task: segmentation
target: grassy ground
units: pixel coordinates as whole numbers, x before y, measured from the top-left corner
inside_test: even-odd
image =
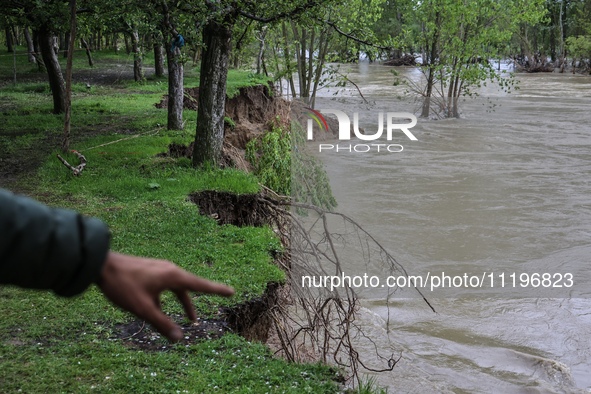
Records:
[[[195,296],[194,302],[202,318],[216,318],[220,307],[230,307],[262,295],[268,283],[284,281],[284,275],[272,262],[271,253],[279,249],[280,244],[269,229],[218,225],[212,218],[199,216],[197,207],[186,199],[189,192],[212,189],[243,193],[257,192],[258,186],[253,176],[232,170],[194,170],[188,160],[157,157],[172,142],[187,143],[192,139],[196,115],[192,110],[185,113],[186,131],[165,131],[166,110],[154,107],[166,90],[166,81],[153,78],[139,85],[124,78],[133,61],[124,54],[95,54],[97,66],[92,70],[83,64],[83,54],[77,55],[78,75],[73,97],[72,146],[87,156],[88,165],[81,177],[75,177],[54,157],[62,130],[62,116],[51,115],[51,98],[43,76],[36,73],[23,56],[19,57],[18,85],[11,85],[12,57],[0,57],[0,186],[23,191],[52,205],[69,207],[100,218],[108,223],[113,233],[112,248],[121,252],[169,259],[197,274],[235,286],[238,294],[229,300],[211,296]],[[76,299],[60,299],[49,293],[2,287],[0,295],[0,392],[56,393],[115,392],[121,393],[282,392],[335,392],[334,371],[324,366],[290,364],[274,358],[265,347],[231,333],[214,340],[198,340],[171,346],[160,338],[160,351],[148,351],[129,346],[117,333],[121,326],[134,319],[110,305],[94,287]],[[248,72],[233,72],[229,89],[256,82]],[[171,315],[181,314],[181,309],[172,296],[163,297],[163,308]],[[196,86],[198,73],[187,66],[187,86]],[[104,75],[95,82],[88,75]],[[76,163],[74,155],[65,155],[69,161]],[[113,78],[112,69],[122,71]]]

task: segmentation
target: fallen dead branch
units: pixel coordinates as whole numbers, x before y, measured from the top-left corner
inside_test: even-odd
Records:
[[[83,155],[79,152],[75,150],[70,151],[75,154],[78,158],[80,162],[80,164],[79,165],[75,167],[68,163],[61,155],[57,154],[58,159],[68,168],[72,171],[74,176],[79,176],[85,167],[87,163],[85,156]]]

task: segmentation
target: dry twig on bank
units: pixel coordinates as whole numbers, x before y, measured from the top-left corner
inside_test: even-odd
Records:
[[[87,163],[85,156],[75,150],[70,151],[75,154],[78,158],[80,162],[80,164],[79,165],[75,167],[68,163],[61,155],[57,154],[58,159],[68,168],[72,171],[74,176],[79,176],[85,167]]]

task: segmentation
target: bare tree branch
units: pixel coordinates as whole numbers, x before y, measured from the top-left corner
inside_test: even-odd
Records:
[[[348,247],[353,244],[363,255],[367,262],[382,263],[389,272],[408,276],[406,270],[379,243],[374,237],[348,216],[337,212],[331,212],[313,205],[295,202],[288,196],[282,196],[263,186],[258,205],[261,214],[270,219],[273,229],[279,234],[285,250],[280,264],[287,269],[288,285],[282,300],[268,311],[275,331],[278,353],[292,361],[304,361],[317,360],[334,363],[347,371],[346,379],[354,385],[359,384],[362,371],[380,372],[391,371],[402,357],[395,352],[375,343],[375,337],[365,332],[365,328],[358,323],[359,299],[354,290],[346,286],[332,290],[299,286],[296,279],[303,275],[323,276],[343,273],[341,255],[346,256],[346,250],[339,251],[344,244]],[[334,229],[334,218],[342,220],[346,227],[343,234]],[[287,209],[288,207],[295,211],[308,211],[306,219]],[[430,309],[435,310],[419,289],[415,288]],[[359,348],[374,348],[373,352],[361,352]],[[388,290],[387,301],[396,289]]]
[[[266,23],[274,22],[279,20],[296,16],[300,14],[309,9],[322,4],[326,0],[308,0],[307,2],[297,6],[291,10],[287,11],[268,17],[263,17],[252,14],[247,12],[243,10],[238,10],[238,14],[245,17],[259,22]]]
[[[68,163],[63,157],[58,154],[57,156],[60,161],[68,168],[72,171],[74,176],[79,176],[84,169],[86,165],[86,157],[77,151],[73,150],[71,152],[75,154],[78,158],[80,162],[80,164],[79,165],[75,167]]]
[[[326,24],[332,27],[337,33],[346,37],[356,42],[382,50],[387,51],[394,49],[393,47],[387,47],[381,46],[363,39],[357,37],[351,33],[347,33],[343,31],[338,27],[336,23],[328,20],[324,20],[318,19],[319,22]]]

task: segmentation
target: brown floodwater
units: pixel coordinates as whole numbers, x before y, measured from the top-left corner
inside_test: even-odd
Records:
[[[362,289],[362,325],[380,347],[403,357],[393,371],[375,375],[379,383],[391,392],[491,392],[518,393],[591,392],[591,252],[591,76],[552,74],[517,75],[519,89],[507,95],[492,84],[478,89],[481,97],[461,102],[461,119],[431,120],[420,119],[412,131],[419,141],[411,141],[400,134],[396,143],[404,146],[403,152],[323,152],[317,154],[326,167],[340,210],[362,224],[411,274],[446,273],[453,275],[491,273],[495,276],[526,273],[572,274],[575,286],[568,288],[538,288],[517,286],[489,290],[462,288],[455,293],[424,292],[438,312],[434,313],[418,298],[400,296],[387,300],[378,289]],[[363,63],[340,67],[371,102],[371,110],[347,100],[357,95],[356,89],[323,90],[315,108],[338,108],[349,113],[358,111],[370,114],[360,119],[367,131],[377,128],[376,108],[396,106],[396,112],[415,111],[418,107],[405,96],[405,85],[393,86],[394,78],[388,67]],[[400,74],[418,82],[422,76],[415,68],[398,68]]]

